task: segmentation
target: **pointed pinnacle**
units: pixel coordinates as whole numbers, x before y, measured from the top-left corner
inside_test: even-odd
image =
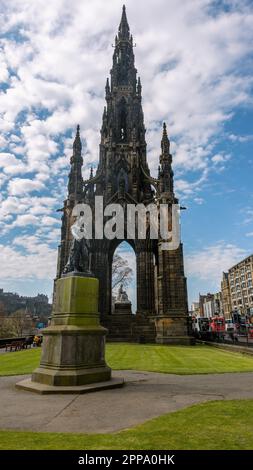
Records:
[[[80,132],[80,126],[78,123],[76,131],[76,135],[73,144],[73,148],[74,154],[81,154],[82,144],[81,145]]]
[[[163,137],[168,137],[167,134],[167,129],[165,121],[163,124]]]
[[[124,4],[123,6],[121,20],[119,27],[119,39],[129,39],[129,27],[126,14],[126,8]]]
[[[167,133],[167,129],[165,121],[163,124],[163,129],[162,142],[169,142],[168,136]]]
[[[163,133],[161,143],[163,153],[164,151],[169,151],[170,143],[167,133],[166,123],[164,121],[163,126]]]

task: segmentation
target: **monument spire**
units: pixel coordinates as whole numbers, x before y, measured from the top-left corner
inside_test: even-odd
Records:
[[[126,13],[126,9],[125,5],[123,5],[122,14],[118,32],[118,36],[119,40],[129,40],[130,38],[130,31],[127,19]]]
[[[82,167],[83,163],[83,159],[81,154],[82,150],[82,147],[80,135],[80,127],[78,123],[75,138],[73,144],[73,153],[70,160],[71,167],[69,175],[68,188],[69,195],[70,199],[73,199],[77,201],[82,197],[83,190]]]
[[[165,121],[163,124],[163,131],[161,143],[162,154],[164,155],[168,155],[170,150],[170,142],[167,133],[167,129]]]
[[[160,183],[160,193],[167,192],[173,193],[173,176],[174,176],[172,168],[172,157],[170,153],[170,142],[167,133],[166,123],[163,123],[163,131],[161,143],[160,167],[159,177]]]
[[[126,14],[125,6],[123,6],[123,10],[118,32],[115,38],[115,42],[113,58],[113,66],[111,72],[111,79],[112,91],[114,86],[132,86],[135,92],[136,90],[136,74],[137,72],[135,68],[134,63],[133,43],[132,36],[130,36],[130,30],[127,19]]]
[[[126,14],[126,9],[124,4],[120,22],[115,40],[112,69],[110,70],[111,80],[107,79],[105,89],[106,108],[103,113],[101,135],[101,144],[104,145],[110,141],[110,145],[125,144],[133,144],[133,135],[135,140],[135,147],[137,142],[146,147],[145,136],[145,130],[143,113],[141,101],[142,101],[142,88],[140,78],[137,79],[137,71],[135,67],[135,59],[133,49],[133,39],[130,30]],[[142,156],[145,166],[146,159],[146,155]]]
[[[78,123],[77,127],[76,134],[73,144],[73,155],[76,156],[81,156],[82,146],[80,136],[80,126]]]

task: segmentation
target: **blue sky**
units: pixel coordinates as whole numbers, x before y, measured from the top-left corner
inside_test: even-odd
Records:
[[[252,156],[253,142],[252,46],[253,42],[253,1],[167,0],[126,0],[126,7],[130,27],[137,45],[135,49],[136,65],[142,81],[144,114],[147,132],[148,158],[151,170],[155,176],[159,158],[162,121],[166,121],[171,142],[176,191],[181,203],[188,207],[182,214],[182,232],[190,303],[198,297],[197,293],[218,290],[222,272],[252,252],[253,230]],[[122,1],[113,0],[105,5],[104,1],[55,0],[46,4],[41,0],[2,0],[0,9],[0,286],[7,290],[16,291],[22,294],[51,293],[56,269],[56,250],[60,235],[60,214],[56,212],[66,195],[66,186],[72,142],[77,122],[81,127],[84,162],[84,178],[88,175],[91,164],[96,165],[104,100],[104,87],[112,62],[112,43],[120,20]],[[123,247],[123,252],[133,267],[134,257]]]

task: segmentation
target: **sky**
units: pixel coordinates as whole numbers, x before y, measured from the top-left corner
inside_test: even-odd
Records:
[[[253,252],[253,195],[252,191],[253,151],[253,66],[252,55],[253,33],[253,0],[183,0],[125,0],[127,15],[135,44],[135,63],[142,82],[143,103],[149,166],[155,177],[159,161],[162,121],[166,122],[171,145],[176,193],[187,210],[183,211],[181,220],[189,298],[189,303],[198,298],[198,293],[219,291],[222,272]],[[60,213],[56,212],[66,197],[67,181],[72,144],[77,123],[81,125],[84,165],[84,177],[88,177],[90,166],[97,164],[104,98],[105,82],[112,64],[112,45],[121,18],[122,2],[118,0],[107,2],[100,0],[51,0],[1,0],[0,7],[0,272],[0,287],[26,295],[46,293],[51,297],[56,268],[57,246],[60,240]],[[135,265],[134,255],[125,243],[119,250],[128,259],[131,266]],[[128,293],[134,304],[134,289],[131,285]]]

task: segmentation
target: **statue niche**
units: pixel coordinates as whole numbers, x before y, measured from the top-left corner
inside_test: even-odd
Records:
[[[132,305],[129,299],[128,298],[127,292],[123,290],[123,284],[121,284],[118,291],[117,296],[115,303],[115,309],[114,314],[118,314],[122,315],[123,314],[127,315],[132,314],[132,310],[131,307]]]
[[[125,98],[122,98],[119,103],[118,113],[119,119],[119,139],[121,142],[125,142],[127,139],[127,104]]]
[[[126,192],[128,192],[128,177],[126,172],[122,169],[121,169],[118,175],[117,182],[117,187],[119,194],[120,197],[123,197]]]

